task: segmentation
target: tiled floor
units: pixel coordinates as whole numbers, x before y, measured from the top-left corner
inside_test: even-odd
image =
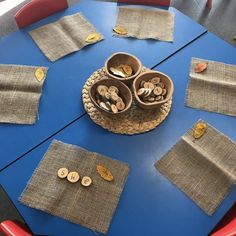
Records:
[[[214,33],[226,41],[230,43],[236,47],[236,41],[233,39],[236,35],[236,0],[213,0],[213,6],[211,10],[206,8],[206,4],[207,0],[172,0],[172,6],[178,9],[184,13],[197,21],[204,26],[210,31]],[[5,35],[13,31],[18,30],[13,16],[17,11],[25,2],[29,2],[31,0],[26,0],[18,6],[13,9],[6,14],[0,16],[0,36]],[[70,6],[71,5],[76,4],[80,0],[68,0]],[[102,0],[105,1],[111,1],[115,2],[117,0]],[[7,2],[12,0],[4,0]]]

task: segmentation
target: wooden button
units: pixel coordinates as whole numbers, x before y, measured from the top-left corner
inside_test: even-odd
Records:
[[[108,92],[108,87],[103,85],[99,85],[97,88],[97,91],[100,96],[104,97],[106,92]]]
[[[156,86],[153,92],[154,94],[158,96],[162,94],[163,93],[163,89],[161,87],[157,86],[157,88]]]
[[[67,176],[67,180],[72,183],[74,183],[78,182],[78,181],[80,178],[79,174],[77,172],[73,171],[74,172],[70,172]]]
[[[122,102],[117,102],[116,105],[117,109],[120,111],[124,110],[125,108],[125,104]]]
[[[67,177],[68,173],[68,169],[63,167],[64,168],[60,168],[57,173],[58,177],[62,179]]]
[[[158,77],[154,77],[149,81],[152,83],[155,85],[156,85],[161,82],[161,79]]]
[[[111,107],[111,109],[113,113],[117,113],[118,111],[118,107],[117,109],[116,105],[112,104]]]
[[[147,82],[145,83],[144,84],[144,88],[153,90],[155,87],[153,83]]]
[[[84,176],[81,181],[81,184],[86,187],[90,186],[92,183],[92,179],[89,177],[88,176]]]
[[[145,88],[141,88],[137,91],[137,95],[140,96],[141,96],[145,93],[146,89]]]
[[[108,90],[109,93],[114,93],[118,94],[119,93],[119,89],[115,86],[110,86]]]

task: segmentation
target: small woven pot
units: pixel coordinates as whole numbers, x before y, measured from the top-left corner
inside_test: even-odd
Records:
[[[118,116],[127,112],[130,108],[132,104],[132,94],[130,90],[126,85],[119,81],[112,79],[103,79],[96,82],[90,87],[89,92],[89,96],[94,106],[102,113],[109,116]],[[97,89],[97,87],[100,85],[104,85],[108,87],[112,86],[116,86],[119,90],[120,95],[124,102],[126,106],[125,109],[116,113],[111,112],[113,111],[108,111],[104,109],[97,103],[95,95],[96,95]]]
[[[140,75],[136,77],[136,78],[133,82],[133,86],[134,96],[136,103],[138,106],[144,109],[155,109],[159,108],[164,104],[168,102],[172,97],[172,95],[174,91],[174,86],[172,81],[170,77],[163,73],[156,71],[149,71],[147,72],[141,73]],[[139,91],[141,81],[148,81],[154,77],[159,77],[164,84],[167,91],[167,92],[166,96],[164,100],[158,101],[151,103],[145,103],[142,101],[141,100],[137,94],[138,89]]]
[[[118,80],[128,85],[131,85],[133,81],[141,72],[142,68],[142,64],[138,58],[133,55],[127,53],[121,52],[119,52],[114,54],[106,60],[105,65],[105,69],[106,73],[109,77],[113,79]],[[134,72],[132,76],[126,78],[122,78],[114,75],[109,71],[109,68],[114,67],[121,65],[122,64],[126,64],[132,67],[132,68]]]

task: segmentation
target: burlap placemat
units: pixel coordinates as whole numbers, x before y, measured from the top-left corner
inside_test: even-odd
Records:
[[[42,210],[54,215],[58,216],[75,223],[103,233],[107,232],[114,213],[127,178],[129,170],[128,164],[112,159],[111,159],[97,153],[91,152],[76,146],[64,143],[54,140],[44,157],[41,161],[38,166],[19,199],[22,203],[34,208]],[[70,171],[78,171],[81,177],[85,176],[89,176],[93,181],[92,185],[88,187],[84,187],[78,182],[73,184],[64,179],[58,179],[57,172],[61,167],[65,167]],[[96,165],[102,165],[112,172],[114,180],[110,182],[106,181],[99,176],[96,170]]]
[[[131,135],[136,134],[143,133],[151,130],[157,127],[161,123],[163,122],[168,115],[170,111],[172,103],[172,100],[170,100],[166,103],[159,109],[145,110],[136,106],[133,98],[133,103],[131,109],[126,113],[118,116],[110,117],[105,115],[96,109],[91,100],[89,96],[89,90],[92,85],[99,80],[108,78],[104,68],[102,68],[93,73],[88,79],[85,84],[82,91],[82,97],[85,110],[93,121],[100,126],[114,133]],[[150,69],[143,68],[142,72],[148,71]]]
[[[122,35],[114,33],[114,35],[122,37],[134,37],[140,39],[152,39],[173,42],[174,20],[174,14],[164,10],[148,10],[140,8],[120,7],[116,24],[116,27],[124,27],[127,31],[127,35]]]
[[[43,85],[45,78],[41,81],[38,81],[35,76],[35,72],[39,67],[33,66],[13,65],[0,65],[0,122],[6,123],[25,124],[31,124],[35,123],[36,118],[37,114],[39,101],[41,94]],[[40,67],[43,69],[45,76],[46,76],[48,68],[44,67]]]
[[[90,44],[86,42],[86,38],[92,33],[98,33],[101,37],[99,41],[103,39],[103,36],[97,32],[93,25],[89,23],[81,13],[78,13],[73,15],[67,16],[55,22],[46,25],[34,30],[29,33],[35,42],[45,55],[50,61],[55,61],[62,57],[71,53],[77,51]]]
[[[185,193],[203,210],[208,214],[212,215],[228,193],[233,184],[236,182],[236,147],[235,143],[207,123],[207,129],[205,134],[199,139],[193,139],[193,129],[190,129],[171,149],[167,154],[155,164],[156,168],[173,183]]]
[[[227,64],[206,60],[196,58],[192,58],[190,73],[190,77],[188,87],[186,93],[186,97],[185,104],[190,107],[201,109],[213,112],[221,113],[229,115],[236,116],[236,66],[234,65]],[[200,62],[207,62],[208,66],[206,70],[200,73],[193,72],[195,65]]]

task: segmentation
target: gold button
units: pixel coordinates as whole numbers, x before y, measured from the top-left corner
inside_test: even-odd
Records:
[[[72,183],[74,183],[78,182],[78,181],[80,178],[79,174],[77,172],[73,171],[74,172],[70,172],[67,176],[67,180]]]
[[[67,177],[68,173],[68,169],[63,167],[64,168],[60,168],[57,173],[58,177],[62,179]]]
[[[81,184],[86,187],[90,186],[92,183],[92,179],[89,177],[88,176],[84,176],[81,181]]]

